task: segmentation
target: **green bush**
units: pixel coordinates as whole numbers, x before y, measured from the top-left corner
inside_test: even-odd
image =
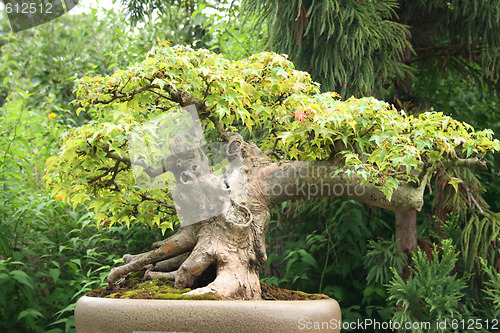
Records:
[[[353,321],[371,318],[381,321],[391,319],[393,312],[392,307],[386,305],[386,291],[383,285],[367,282],[367,276],[374,268],[364,263],[365,256],[373,250],[373,243],[369,241],[377,239],[386,244],[381,237],[390,238],[393,231],[383,220],[395,217],[389,212],[385,212],[388,217],[380,215],[381,210],[371,209],[356,201],[340,199],[319,199],[312,202],[296,202],[283,204],[273,215],[267,240],[268,258],[262,279],[263,281],[282,287],[314,293],[321,292],[339,301],[342,308],[343,321]]]
[[[77,116],[73,104],[74,79],[86,75],[103,75],[137,61],[162,35],[162,29],[155,29],[153,33],[145,29],[133,30],[118,12],[92,10],[89,14],[65,15],[44,25],[15,34],[7,33],[9,26],[0,25],[0,145],[2,149],[0,156],[0,323],[1,332],[74,332],[73,310],[76,300],[85,292],[102,285],[110,267],[117,263],[124,252],[143,252],[162,235],[141,227],[127,228],[123,226],[112,227],[108,230],[96,229],[93,215],[83,206],[70,207],[50,195],[42,180],[45,170],[45,162],[58,148],[63,131],[90,120],[90,115],[84,114]],[[1,23],[7,22],[0,12]]]
[[[493,305],[492,310],[486,313],[486,315],[490,314],[490,318],[500,318],[500,274],[493,266],[488,266],[485,260],[481,258],[481,263],[484,271],[487,277],[483,291],[486,296],[486,299],[490,301]]]
[[[430,259],[426,253],[419,249],[412,256],[413,265],[410,269],[412,275],[405,281],[393,268],[393,276],[388,286],[388,299],[398,308],[391,321],[401,323],[429,322],[433,323],[446,321],[450,322],[454,319],[462,319],[462,312],[459,305],[462,299],[466,285],[465,279],[456,275],[454,271],[458,256],[451,240],[447,239],[441,243],[441,249],[435,246]],[[412,332],[424,332],[419,329],[412,329]]]

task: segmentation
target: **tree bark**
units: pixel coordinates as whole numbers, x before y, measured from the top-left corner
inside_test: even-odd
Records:
[[[416,213],[415,209],[410,211],[396,211],[396,228],[395,235],[397,242],[397,249],[406,252],[413,251],[417,249],[417,232]]]
[[[407,265],[402,268],[401,275],[404,281],[408,279],[410,275],[411,256],[412,252],[417,249],[417,230],[416,213],[415,209],[410,211],[396,212],[395,227],[395,238],[397,243],[396,248],[404,252],[407,256]]]

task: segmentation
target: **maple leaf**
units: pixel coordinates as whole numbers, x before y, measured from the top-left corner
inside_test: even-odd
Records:
[[[303,124],[304,123],[304,119],[308,118],[307,114],[305,114],[301,108],[300,108],[295,111],[295,118],[296,120],[300,120]]]

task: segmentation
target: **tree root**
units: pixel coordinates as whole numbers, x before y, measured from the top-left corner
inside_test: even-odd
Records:
[[[255,222],[262,223],[262,215],[257,215],[257,222],[251,211],[245,206],[233,203],[231,207],[221,215],[196,224],[181,228],[176,234],[164,241],[153,244],[154,250],[137,255],[124,255],[125,265],[111,269],[108,279],[110,286],[116,279],[149,266],[144,278],[165,277],[175,278],[175,287],[181,289],[198,285],[198,281],[201,275],[212,265],[216,268],[216,278],[207,285],[201,284],[200,288],[192,290],[188,294],[195,294],[214,293],[228,299],[261,299],[261,292],[258,271],[265,258],[261,258],[263,239],[265,235]],[[264,214],[264,218],[268,218],[268,214]]]
[[[185,228],[181,228],[178,232],[168,239],[155,249],[151,251],[138,255],[133,256],[129,255],[124,255],[124,260],[125,264],[119,267],[116,267],[111,270],[107,278],[108,284],[111,285],[115,279],[122,277],[130,273],[140,270],[146,265],[177,256],[191,250],[196,245],[196,226],[190,226]]]

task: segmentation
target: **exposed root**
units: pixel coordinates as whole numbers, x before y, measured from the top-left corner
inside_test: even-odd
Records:
[[[176,270],[180,267],[185,260],[189,257],[190,253],[191,252],[188,252],[181,255],[177,256],[173,258],[162,261],[159,262],[154,265],[154,269],[155,271],[164,272],[168,272]]]
[[[158,272],[150,270],[147,270],[144,275],[143,279],[145,280],[147,279],[151,279],[163,277],[170,278],[174,279],[176,277],[177,273],[177,271],[169,272]]]
[[[254,182],[248,183],[249,192],[238,191],[238,182],[227,183],[230,193],[235,192],[238,196],[232,196],[232,202],[227,204],[223,213],[210,219],[181,228],[175,235],[163,241],[154,243],[151,251],[137,255],[124,255],[124,266],[111,269],[107,283],[112,284],[115,279],[140,270],[150,264],[144,277],[175,277],[175,288],[200,287],[189,292],[189,294],[196,295],[207,293],[214,293],[227,299],[261,299],[261,291],[258,271],[266,259],[265,244],[265,236],[270,216],[269,205],[261,188],[264,179],[256,178]],[[228,156],[232,157],[232,152],[240,150],[239,142],[233,142],[228,148]],[[244,155],[255,153],[250,146],[245,146]],[[260,163],[257,159],[251,163]],[[215,277],[211,274],[214,270]]]
[[[110,284],[116,279],[149,266],[144,278],[165,277],[175,278],[175,287],[181,289],[188,287],[202,286],[189,292],[191,294],[213,293],[228,299],[261,299],[261,292],[258,271],[265,258],[260,258],[265,234],[260,226],[267,223],[270,214],[257,210],[252,211],[243,205],[234,203],[223,214],[200,223],[179,230],[175,235],[164,241],[153,244],[155,249],[139,255],[124,255],[125,265],[112,269],[107,279]],[[207,279],[207,275],[200,279],[201,275],[209,269],[212,265],[216,270],[215,280]]]
[[[191,250],[196,245],[196,232],[199,227],[189,226],[190,227],[180,229],[177,233],[168,239],[159,247],[151,251],[135,256],[125,256],[124,260],[128,261],[122,266],[113,268],[107,278],[108,284],[111,285],[115,279],[125,276],[130,273],[140,270],[146,265],[167,259],[184,253]]]

